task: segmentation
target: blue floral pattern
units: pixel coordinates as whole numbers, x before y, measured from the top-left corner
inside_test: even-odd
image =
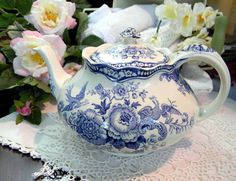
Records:
[[[106,143],[107,133],[105,129],[101,127],[103,122],[100,119],[99,121],[99,116],[92,110],[87,110],[86,112],[78,113],[76,121],[77,120],[78,120],[77,124],[77,128],[76,130],[83,138],[92,143],[96,145],[102,145]]]
[[[112,64],[103,64],[105,63],[92,64],[87,61],[86,64],[87,67],[91,72],[105,75],[108,79],[114,82],[124,82],[128,80],[139,79],[147,79],[154,75],[158,72],[164,71],[168,72],[167,71],[175,69],[177,65],[176,64],[172,65],[160,65],[153,63],[131,62],[133,63]],[[148,69],[145,68],[147,67]],[[151,67],[150,69],[148,68]]]
[[[78,94],[72,96],[72,85],[67,89],[66,94],[67,99],[66,102],[60,101],[58,105],[58,109],[61,113],[69,125],[83,138],[89,142],[96,145],[110,145],[117,149],[121,149],[126,148],[134,150],[141,150],[150,145],[159,145],[164,146],[166,137],[170,134],[179,134],[181,133],[193,125],[193,118],[188,116],[188,114],[180,112],[175,104],[175,102],[170,100],[166,103],[160,104],[158,100],[155,96],[151,96],[148,91],[144,89],[140,89],[140,82],[129,82],[122,84],[118,84],[111,88],[104,88],[102,84],[97,84],[94,88],[87,90],[88,81],[80,90]],[[85,98],[87,96],[97,96],[101,102],[88,103]],[[141,103],[147,101],[151,101],[153,105],[146,106],[142,107]],[[151,131],[156,134],[146,134]],[[89,109],[83,107],[88,105],[89,104]]]
[[[166,64],[170,61],[169,57],[162,52],[148,47],[126,46],[119,46],[107,48],[104,52],[95,51],[86,62],[85,66],[90,69],[91,72],[102,74],[106,76],[109,79],[116,82],[121,82],[125,81],[129,79],[140,78],[144,79],[153,76],[157,72],[161,70],[170,70],[176,67],[171,65]],[[121,60],[130,59],[128,60],[117,63],[108,63],[109,59],[114,60],[114,59]],[[105,64],[104,59],[108,59]]]
[[[124,99],[128,99],[129,97],[128,91],[126,86],[122,85],[123,84],[120,84],[116,85],[113,89],[113,93],[115,97],[115,99],[120,100]]]
[[[140,59],[153,59],[157,58],[157,56],[156,51],[153,50],[147,47],[128,46],[127,46],[123,48],[121,48],[113,47],[109,48],[104,52],[102,53],[105,53],[112,56],[110,57],[113,58],[126,59],[130,58],[134,61],[136,61]],[[93,61],[98,62],[103,62],[100,57],[100,52],[96,52],[90,57]]]
[[[135,110],[134,110],[128,106],[122,105],[121,104],[113,106],[109,115],[109,120],[110,124],[109,131],[108,133],[110,137],[112,137],[116,139],[121,139],[127,141],[131,141],[129,140],[136,141],[137,138],[139,134],[138,133],[138,127],[140,119],[138,119],[138,117],[136,114]]]
[[[179,87],[178,90],[184,95],[188,94],[193,91],[192,90],[191,88],[183,78],[182,78],[180,73],[178,69],[176,69],[172,72],[168,72],[162,73],[159,79],[162,81],[165,79],[166,80],[169,82],[172,80],[176,82]]]
[[[200,53],[203,52],[210,52],[211,53],[215,52],[215,50],[204,45],[198,44],[195,44],[188,46],[181,51],[188,51],[186,52],[191,51]]]
[[[149,48],[143,47],[131,46],[127,46],[127,47],[121,50],[122,51],[117,51],[117,49],[111,49],[108,53],[113,55],[113,58],[117,58],[126,59],[131,58],[133,60],[145,59],[149,58],[150,59],[155,59],[157,56],[154,50],[153,50]]]
[[[50,73],[49,75],[49,83],[51,91],[54,97],[55,95],[56,97],[55,92],[56,88],[53,80],[52,81],[52,77]]]
[[[140,33],[137,32],[135,28],[130,27],[128,28],[121,33],[119,34],[124,38],[140,38],[141,37]]]

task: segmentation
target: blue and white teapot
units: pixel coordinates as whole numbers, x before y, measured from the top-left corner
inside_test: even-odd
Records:
[[[80,137],[92,144],[96,145],[103,150],[109,152],[117,154],[141,154],[151,152],[156,150],[173,144],[180,140],[193,125],[209,116],[221,106],[227,97],[230,87],[230,77],[228,69],[220,55],[212,49],[202,45],[192,45],[185,48],[180,52],[173,54],[167,49],[158,49],[147,45],[135,44],[134,39],[138,37],[132,29],[123,32],[124,40],[124,44],[105,44],[98,47],[89,47],[83,50],[83,54],[84,64],[81,69],[76,75],[72,77],[65,72],[57,60],[53,50],[46,46],[35,49],[44,59],[49,69],[49,73],[51,78],[51,89],[58,102],[58,110],[67,125],[77,132]],[[219,93],[215,100],[208,105],[203,106],[199,105],[198,101],[190,87],[182,77],[179,72],[181,65],[192,60],[198,60],[209,64],[217,70],[221,80],[221,85]]]

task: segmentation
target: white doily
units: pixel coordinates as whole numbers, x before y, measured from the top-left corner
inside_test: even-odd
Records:
[[[51,165],[56,166],[52,170],[44,168],[44,173],[46,169],[49,175],[56,169],[61,168],[69,173],[61,180],[70,180],[70,175],[79,176],[81,180],[98,181],[126,180],[137,181],[145,180],[150,181],[166,180],[171,181],[196,181],[200,180],[217,181],[232,181],[236,180],[236,123],[235,119],[236,115],[236,106],[234,102],[230,107],[224,107],[216,114],[210,118],[196,125],[183,140],[168,148],[148,155],[136,157],[121,157],[98,151],[94,146],[86,144],[64,126],[56,113],[47,115],[53,120],[50,125],[41,130],[35,137],[37,144],[35,150],[41,155],[41,159],[47,162],[46,166]]]

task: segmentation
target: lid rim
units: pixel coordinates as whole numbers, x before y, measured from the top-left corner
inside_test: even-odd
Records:
[[[120,44],[118,45],[113,46],[110,44],[106,44],[98,47],[92,52],[91,53],[86,55],[85,58],[91,60],[91,62],[95,63],[114,64],[130,63],[139,61],[141,63],[153,64],[155,66],[162,63],[167,63],[169,59],[167,58],[168,56],[162,51],[153,47],[138,45],[131,44],[127,45]]]
[[[167,65],[170,59],[167,55],[163,55],[163,60],[155,63],[154,62],[150,62],[136,61],[129,62],[117,63],[111,63],[99,62],[95,62],[93,59],[89,58],[82,58],[86,61],[90,63],[88,64],[94,65],[92,66],[107,65],[108,67],[112,67],[114,69],[119,70],[127,68],[136,68],[142,70],[151,70],[157,68],[158,66]]]

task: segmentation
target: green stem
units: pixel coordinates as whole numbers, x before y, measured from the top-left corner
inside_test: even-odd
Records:
[[[162,20],[161,20],[159,21],[158,22],[157,27],[156,34],[158,34],[160,27],[160,26],[162,22]]]

